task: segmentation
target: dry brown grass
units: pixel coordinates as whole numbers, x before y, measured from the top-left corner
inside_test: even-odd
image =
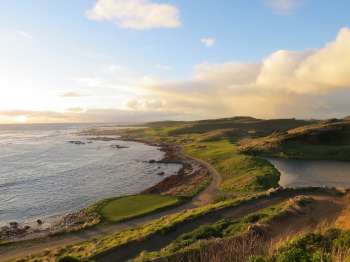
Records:
[[[247,261],[251,256],[256,255],[268,255],[268,251],[270,250],[269,243],[265,241],[263,237],[258,234],[253,234],[249,233],[242,236],[229,239],[218,240],[213,244],[208,245],[206,248],[202,248],[199,250],[190,250],[184,253],[174,255],[171,257],[159,261],[178,262],[238,262]]]

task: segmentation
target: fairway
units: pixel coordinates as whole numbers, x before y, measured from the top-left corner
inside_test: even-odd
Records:
[[[108,221],[113,222],[117,222],[139,216],[167,207],[175,205],[180,203],[180,199],[172,196],[167,196],[148,194],[144,194],[140,195],[136,195],[117,198],[108,200],[99,208],[99,212],[102,217]]]

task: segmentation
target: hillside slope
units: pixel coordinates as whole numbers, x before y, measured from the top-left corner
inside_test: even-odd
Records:
[[[289,130],[285,132],[276,132],[268,136],[264,137],[240,140],[239,152],[257,155],[271,156],[302,159],[320,159],[339,160],[346,161],[350,160],[350,118],[346,118],[341,120],[335,119],[329,120]]]

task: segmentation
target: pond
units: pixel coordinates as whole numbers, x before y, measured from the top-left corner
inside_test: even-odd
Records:
[[[267,158],[281,173],[280,185],[283,187],[304,187],[311,186],[320,187],[325,186],[329,187],[350,188],[350,162],[330,161],[297,160],[287,159]]]

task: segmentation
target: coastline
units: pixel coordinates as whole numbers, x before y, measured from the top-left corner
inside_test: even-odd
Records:
[[[69,213],[46,218],[41,220],[20,223],[14,222],[9,226],[1,228],[2,237],[0,239],[0,245],[4,245],[28,240],[39,239],[63,234],[76,232],[82,230],[101,224],[102,221],[100,216],[95,212],[91,212],[94,206],[105,199],[101,199],[85,208]],[[162,143],[157,143],[150,141],[139,139],[135,139],[128,137],[121,136],[112,138],[116,141],[126,141],[142,143],[151,146],[158,147],[160,151],[164,152],[164,155],[162,159],[158,161],[154,160],[150,163],[175,164],[181,164],[182,168],[176,174],[163,179],[162,181],[138,193],[141,194],[145,193],[152,194],[162,194],[172,189],[172,182],[177,181],[181,181],[186,175],[198,172],[198,167],[193,167],[194,163],[185,158],[178,146]],[[102,136],[95,136],[100,138],[101,140]]]

